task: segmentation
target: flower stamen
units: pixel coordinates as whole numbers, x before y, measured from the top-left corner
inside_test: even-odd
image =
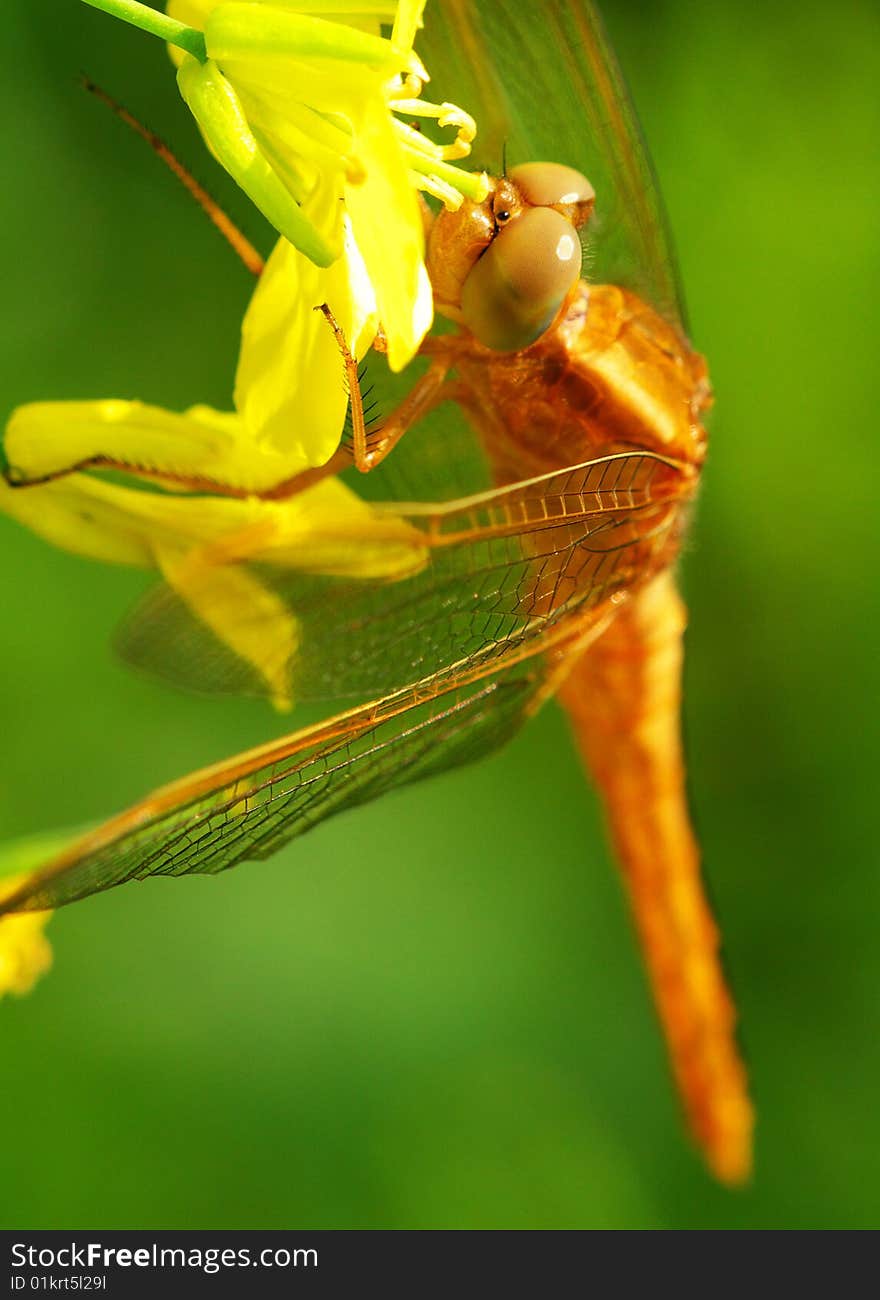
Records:
[[[473,118],[463,110],[450,103],[438,105],[415,99],[391,99],[390,106],[394,112],[412,117],[422,117],[436,120],[441,128],[456,127],[456,137],[450,144],[438,145],[431,141],[425,140],[426,145],[432,146],[432,151],[436,150],[435,156],[447,160],[461,159],[469,155],[471,145],[476,135],[476,124]]]

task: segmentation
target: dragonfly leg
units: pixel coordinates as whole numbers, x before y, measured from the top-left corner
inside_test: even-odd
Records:
[[[448,398],[446,380],[451,363],[447,357],[441,356],[434,360],[425,373],[391,414],[376,435],[369,438],[364,464],[358,465],[360,469],[369,470],[378,466],[393,449],[412,425],[424,416],[440,402]]]
[[[753,1114],[735,1034],[736,1011],[719,960],[719,934],[701,883],[699,851],[688,814],[679,717],[685,609],[668,570],[626,601],[607,629],[584,653],[558,694],[573,724],[577,742],[601,792],[678,1085],[691,1130],[715,1176],[728,1183],[742,1182],[750,1173]]]
[[[457,350],[453,339],[425,339],[420,349],[420,354],[435,357],[430,366],[390,415],[378,431],[368,434],[364,415],[357,362],[349,348],[344,335],[326,303],[315,309],[321,311],[333,331],[344,363],[351,410],[353,459],[357,469],[365,473],[377,467],[393,449],[411,426],[424,416],[440,401],[445,400],[444,384]],[[373,344],[375,351],[385,352],[385,337],[380,332]]]
[[[216,463],[231,439],[224,423],[232,417],[222,416],[211,424],[188,413],[180,415],[134,401],[105,400],[89,402],[28,403],[13,412],[0,445],[0,471],[9,488],[24,491],[91,469],[113,470],[187,490],[241,498],[251,495],[253,490],[224,483],[203,466]]]
[[[113,470],[191,492],[241,499],[285,500],[346,469],[352,463],[352,448],[342,445],[326,463],[265,487],[236,485],[204,468],[206,464],[216,465],[232,430],[226,427],[232,416],[218,415],[209,421],[195,410],[179,416],[138,402],[110,401],[34,404],[21,407],[11,417],[0,450],[0,475],[11,489],[27,490],[88,470]],[[432,363],[381,429],[371,436],[367,433],[356,363],[330,310],[325,304],[319,307],[336,336],[345,363],[352,408],[355,465],[367,472],[383,460],[411,425],[451,394],[444,382],[460,351],[456,336],[425,339],[419,353],[433,358]],[[63,441],[57,431],[63,423]]]
[[[83,76],[82,82],[83,88],[108,107],[131,129],[146,142],[156,155],[184,187],[201,208],[247,269],[255,276],[259,276],[264,268],[264,259],[221,207],[191,174],[162,139],[148,128],[127,109],[91,80]]]
[[[346,372],[352,398],[354,447],[343,445],[324,465],[306,470],[269,488],[252,494],[264,500],[287,500],[328,477],[340,473],[351,465],[354,452],[354,464],[364,473],[379,465],[411,426],[442,401],[450,400],[457,401],[466,394],[446,378],[456,358],[451,338],[427,338],[421,345],[420,354],[434,357],[433,363],[376,434],[370,435],[366,430],[356,364],[346,362]],[[380,341],[377,351],[384,351]],[[333,316],[327,308],[328,318]]]

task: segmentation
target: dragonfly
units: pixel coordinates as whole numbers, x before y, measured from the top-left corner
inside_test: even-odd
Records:
[[[33,875],[0,906],[0,911],[56,908],[133,879],[218,872],[272,854],[329,817],[497,750],[552,697],[565,709],[588,771],[600,792],[687,1123],[711,1171],[724,1182],[742,1182],[750,1170],[752,1110],[736,1037],[734,1004],[719,959],[719,933],[702,886],[699,849],[689,818],[679,719],[685,614],[674,573],[706,455],[705,413],[712,400],[706,365],[688,342],[683,304],[659,192],[622,77],[595,10],[582,0],[547,0],[539,6],[435,0],[425,32],[425,52],[439,85],[453,82],[478,118],[487,155],[524,159],[495,177],[487,199],[434,217],[426,256],[437,312],[453,325],[423,343],[426,368],[376,433],[364,424],[356,371],[352,383],[353,435],[324,471],[339,472],[354,460],[383,509],[418,535],[425,562],[394,580],[296,575],[259,557],[260,578],[296,613],[297,642],[279,649],[294,699],[355,698],[346,711],[176,781],[90,832]],[[150,592],[121,638],[125,656],[168,679],[201,690],[248,691],[260,683],[167,586]],[[530,62],[525,86],[522,57],[532,44],[537,13],[547,58]],[[311,471],[271,491],[283,497],[315,481]],[[237,563],[233,547],[215,563]]]

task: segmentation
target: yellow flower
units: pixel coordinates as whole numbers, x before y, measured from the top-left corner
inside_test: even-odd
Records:
[[[6,915],[0,918],[0,997],[8,993],[23,995],[30,992],[37,980],[50,969],[52,962],[52,950],[43,932],[52,913],[47,911]],[[25,879],[21,874],[0,879],[0,898],[9,897]]]
[[[476,128],[472,118],[454,105],[426,103],[420,96],[428,75],[412,47],[427,0],[194,0],[168,0],[166,15],[138,0],[84,0],[166,41],[178,69],[178,85],[211,151],[279,232],[319,267],[328,267],[348,253],[344,221],[367,271],[390,366],[399,371],[412,359],[432,320],[431,290],[424,263],[424,220],[416,191],[421,188],[454,209],[467,197],[481,202],[488,192],[488,177],[456,169],[450,162],[468,155]],[[439,144],[398,116],[433,119],[456,132],[451,143]]]
[[[282,232],[245,316],[232,413],[197,405],[180,414],[131,401],[36,403],[18,409],[9,421],[0,458],[7,482],[0,484],[0,508],[57,545],[102,561],[156,567],[201,621],[257,672],[279,706],[291,703],[290,671],[300,638],[296,616],[261,574],[264,565],[351,578],[401,578],[425,564],[424,540],[403,521],[369,506],[338,481],[329,478],[285,500],[256,495],[328,462],[339,444],[348,400],[335,336],[316,307],[328,304],[354,356],[362,357],[382,327],[391,367],[406,365],[432,322],[431,292],[423,261],[423,221],[416,190],[421,186],[450,205],[485,194],[487,179],[456,170],[447,160],[466,155],[475,126],[451,105],[428,105],[419,98],[425,73],[412,49],[424,0],[363,0],[363,8],[333,0],[309,0],[308,14],[284,0],[172,0],[162,22],[192,53],[176,51],[179,85],[213,151]],[[458,131],[452,144],[437,145],[393,115],[433,117]],[[148,485],[110,483],[79,471],[104,464],[153,481]],[[146,30],[155,30],[156,10],[128,3]],[[122,12],[116,0],[88,0],[109,11]],[[382,19],[394,20],[390,39],[379,34]]]
[[[324,271],[284,240],[279,240],[264,270],[242,324],[242,342],[233,395],[247,442],[236,457],[236,485],[257,489],[269,487],[305,469],[323,465],[337,449],[344,424],[348,398],[339,348],[325,317],[314,309],[327,302],[354,356],[361,358],[370,346],[378,324],[378,310],[371,284],[358,250],[347,229],[343,257]]]
[[[16,409],[8,423],[2,448],[9,484],[0,481],[0,508],[58,547],[98,560],[158,569],[200,621],[255,670],[279,708],[291,705],[290,672],[299,640],[296,616],[247,561],[316,574],[358,578],[398,578],[421,567],[425,556],[419,536],[403,522],[377,512],[335,478],[328,478],[285,500],[266,500],[256,495],[309,468],[322,465],[336,450],[348,403],[336,341],[323,316],[312,309],[318,289],[327,293],[338,321],[359,353],[376,322],[367,285],[348,293],[347,280],[365,279],[356,250],[325,271],[280,239],[259,282],[244,320],[233,413],[197,405],[180,414],[139,402],[116,400],[33,403]],[[198,495],[111,483],[71,469],[99,460],[174,488],[190,485]],[[241,492],[237,498],[212,492],[213,487]]]
[[[296,616],[249,561],[316,574],[365,579],[403,577],[425,563],[421,537],[405,523],[373,509],[339,481],[330,477],[286,499],[268,500],[256,495],[327,461],[337,448],[348,402],[337,343],[317,305],[326,300],[356,355],[363,354],[376,328],[376,305],[360,255],[347,230],[345,256],[322,270],[282,238],[266,265],[244,320],[233,413],[196,405],[181,414],[139,402],[117,400],[33,403],[12,412],[2,446],[6,482],[0,481],[0,508],[57,546],[101,561],[157,568],[201,622],[256,671],[279,708],[291,704],[290,678],[299,638]],[[112,483],[75,470],[104,463],[155,481],[150,487]]]
[[[348,236],[346,256],[324,271],[285,241],[280,239],[259,280],[244,319],[234,396],[238,416],[195,407],[186,417],[129,402],[38,404],[12,414],[3,444],[8,477],[14,482],[29,483],[66,471],[98,456],[148,471],[190,477],[247,492],[262,492],[309,468],[324,465],[338,447],[348,403],[342,360],[334,335],[316,306],[326,301],[356,356],[365,353],[376,325],[376,305],[358,251]]]
[[[329,267],[343,251],[343,215],[348,217],[354,241],[367,271],[392,370],[399,370],[412,358],[432,321],[431,291],[424,265],[424,230],[416,190],[421,187],[455,207],[465,193],[480,200],[487,192],[487,178],[462,172],[447,161],[467,154],[475,128],[471,119],[453,106],[425,104],[419,97],[427,74],[412,48],[425,0],[346,5],[310,0],[307,13],[282,0],[168,0],[168,15],[204,32],[206,62],[172,46],[180,89],[213,153],[282,234],[316,264]],[[433,118],[458,130],[453,144],[440,146],[395,117],[395,111]],[[379,21],[394,22],[390,39],[379,36]]]
[[[417,532],[392,516],[379,514],[335,478],[327,478],[286,501],[168,493],[103,481],[86,474],[70,474],[30,488],[12,488],[0,481],[0,508],[56,546],[99,561],[158,569],[199,620],[258,673],[268,694],[281,709],[292,705],[290,677],[300,638],[296,614],[248,562],[324,575],[366,579],[402,577],[422,566],[424,555]],[[101,446],[101,430],[125,445],[133,460],[175,473],[190,465],[201,473],[213,465],[225,469],[224,447],[237,455],[243,443],[237,416],[197,406],[179,415],[133,401],[37,403],[17,409],[8,430],[13,445],[64,448],[67,436]]]

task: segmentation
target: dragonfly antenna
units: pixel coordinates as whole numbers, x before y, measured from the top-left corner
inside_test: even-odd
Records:
[[[248,270],[257,277],[261,274],[265,263],[262,256],[204,188],[190,173],[161,138],[151,131],[130,112],[87,76],[83,74],[80,80],[83,88],[107,106],[130,128],[145,141],[196,201]]]

